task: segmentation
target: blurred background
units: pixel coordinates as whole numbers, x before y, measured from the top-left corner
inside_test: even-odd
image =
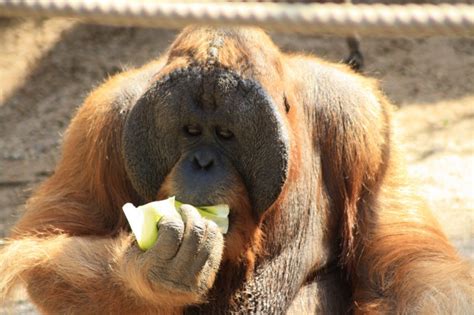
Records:
[[[139,66],[161,55],[179,31],[170,30],[87,25],[65,18],[4,18],[0,19],[0,239],[8,235],[9,229],[23,211],[25,202],[37,185],[51,174],[59,157],[62,137],[70,119],[89,92],[110,76],[127,68]],[[405,150],[410,175],[428,201],[447,234],[464,256],[474,262],[474,38],[431,37],[419,39],[379,39],[362,38],[360,43],[365,65],[363,73],[379,80],[384,91],[396,106],[395,123]],[[283,51],[310,53],[334,62],[341,62],[349,54],[345,38],[304,36],[293,34],[269,33]],[[408,1],[384,1],[388,3],[404,3]],[[468,3],[473,1],[456,1]]]

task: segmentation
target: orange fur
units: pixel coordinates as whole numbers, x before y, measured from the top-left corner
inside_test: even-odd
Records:
[[[423,200],[416,196],[415,191],[406,182],[407,178],[398,164],[394,163],[387,171],[386,179],[381,189],[381,199],[367,211],[378,211],[376,216],[365,215],[359,218],[357,225],[360,234],[356,245],[354,261],[352,261],[355,290],[354,295],[357,314],[376,314],[380,313],[409,314],[415,313],[428,314],[468,314],[472,308],[472,299],[474,295],[473,284],[469,265],[462,261],[431,214]],[[397,156],[394,161],[401,161]],[[401,189],[401,185],[407,188]]]

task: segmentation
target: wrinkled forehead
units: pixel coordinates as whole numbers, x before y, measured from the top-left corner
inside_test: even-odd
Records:
[[[226,116],[230,122],[238,117],[257,118],[261,116],[271,120],[276,119],[280,120],[284,109],[281,103],[276,101],[258,81],[244,78],[235,72],[219,67],[208,67],[192,66],[177,69],[165,75],[155,83],[150,92],[155,102],[160,103],[162,108],[174,111],[178,110],[181,114],[191,114],[194,110]]]

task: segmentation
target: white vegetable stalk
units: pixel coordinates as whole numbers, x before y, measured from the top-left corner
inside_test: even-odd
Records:
[[[157,240],[158,234],[157,222],[164,216],[173,216],[181,218],[177,210],[183,203],[175,200],[175,197],[171,197],[165,200],[156,201],[137,207],[130,203],[126,203],[123,207],[123,210],[137,241],[139,248],[145,251],[153,246]],[[222,234],[226,234],[228,230],[228,222],[229,206],[225,204],[219,204],[221,205],[197,207],[198,212],[206,219],[214,221],[218,226]]]

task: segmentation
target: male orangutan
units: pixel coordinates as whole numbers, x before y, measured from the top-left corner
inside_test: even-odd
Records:
[[[54,173],[28,201],[26,212],[14,228],[10,239],[0,254],[0,296],[5,298],[17,284],[24,284],[33,302],[45,314],[223,314],[229,313],[288,314],[464,314],[472,311],[472,282],[468,267],[463,263],[425,206],[410,189],[390,127],[391,106],[373,81],[354,73],[346,66],[331,64],[314,57],[283,54],[262,31],[252,28],[217,28],[191,27],[184,30],[164,56],[138,69],[125,72],[110,79],[89,96],[72,121],[66,133],[61,159]],[[200,217],[194,207],[187,205],[180,208],[181,219],[165,216],[158,224],[158,240],[152,248],[144,252],[138,249],[121,209],[124,203],[131,202],[137,206],[171,196],[193,205],[230,204],[230,231],[223,237],[215,224]]]

